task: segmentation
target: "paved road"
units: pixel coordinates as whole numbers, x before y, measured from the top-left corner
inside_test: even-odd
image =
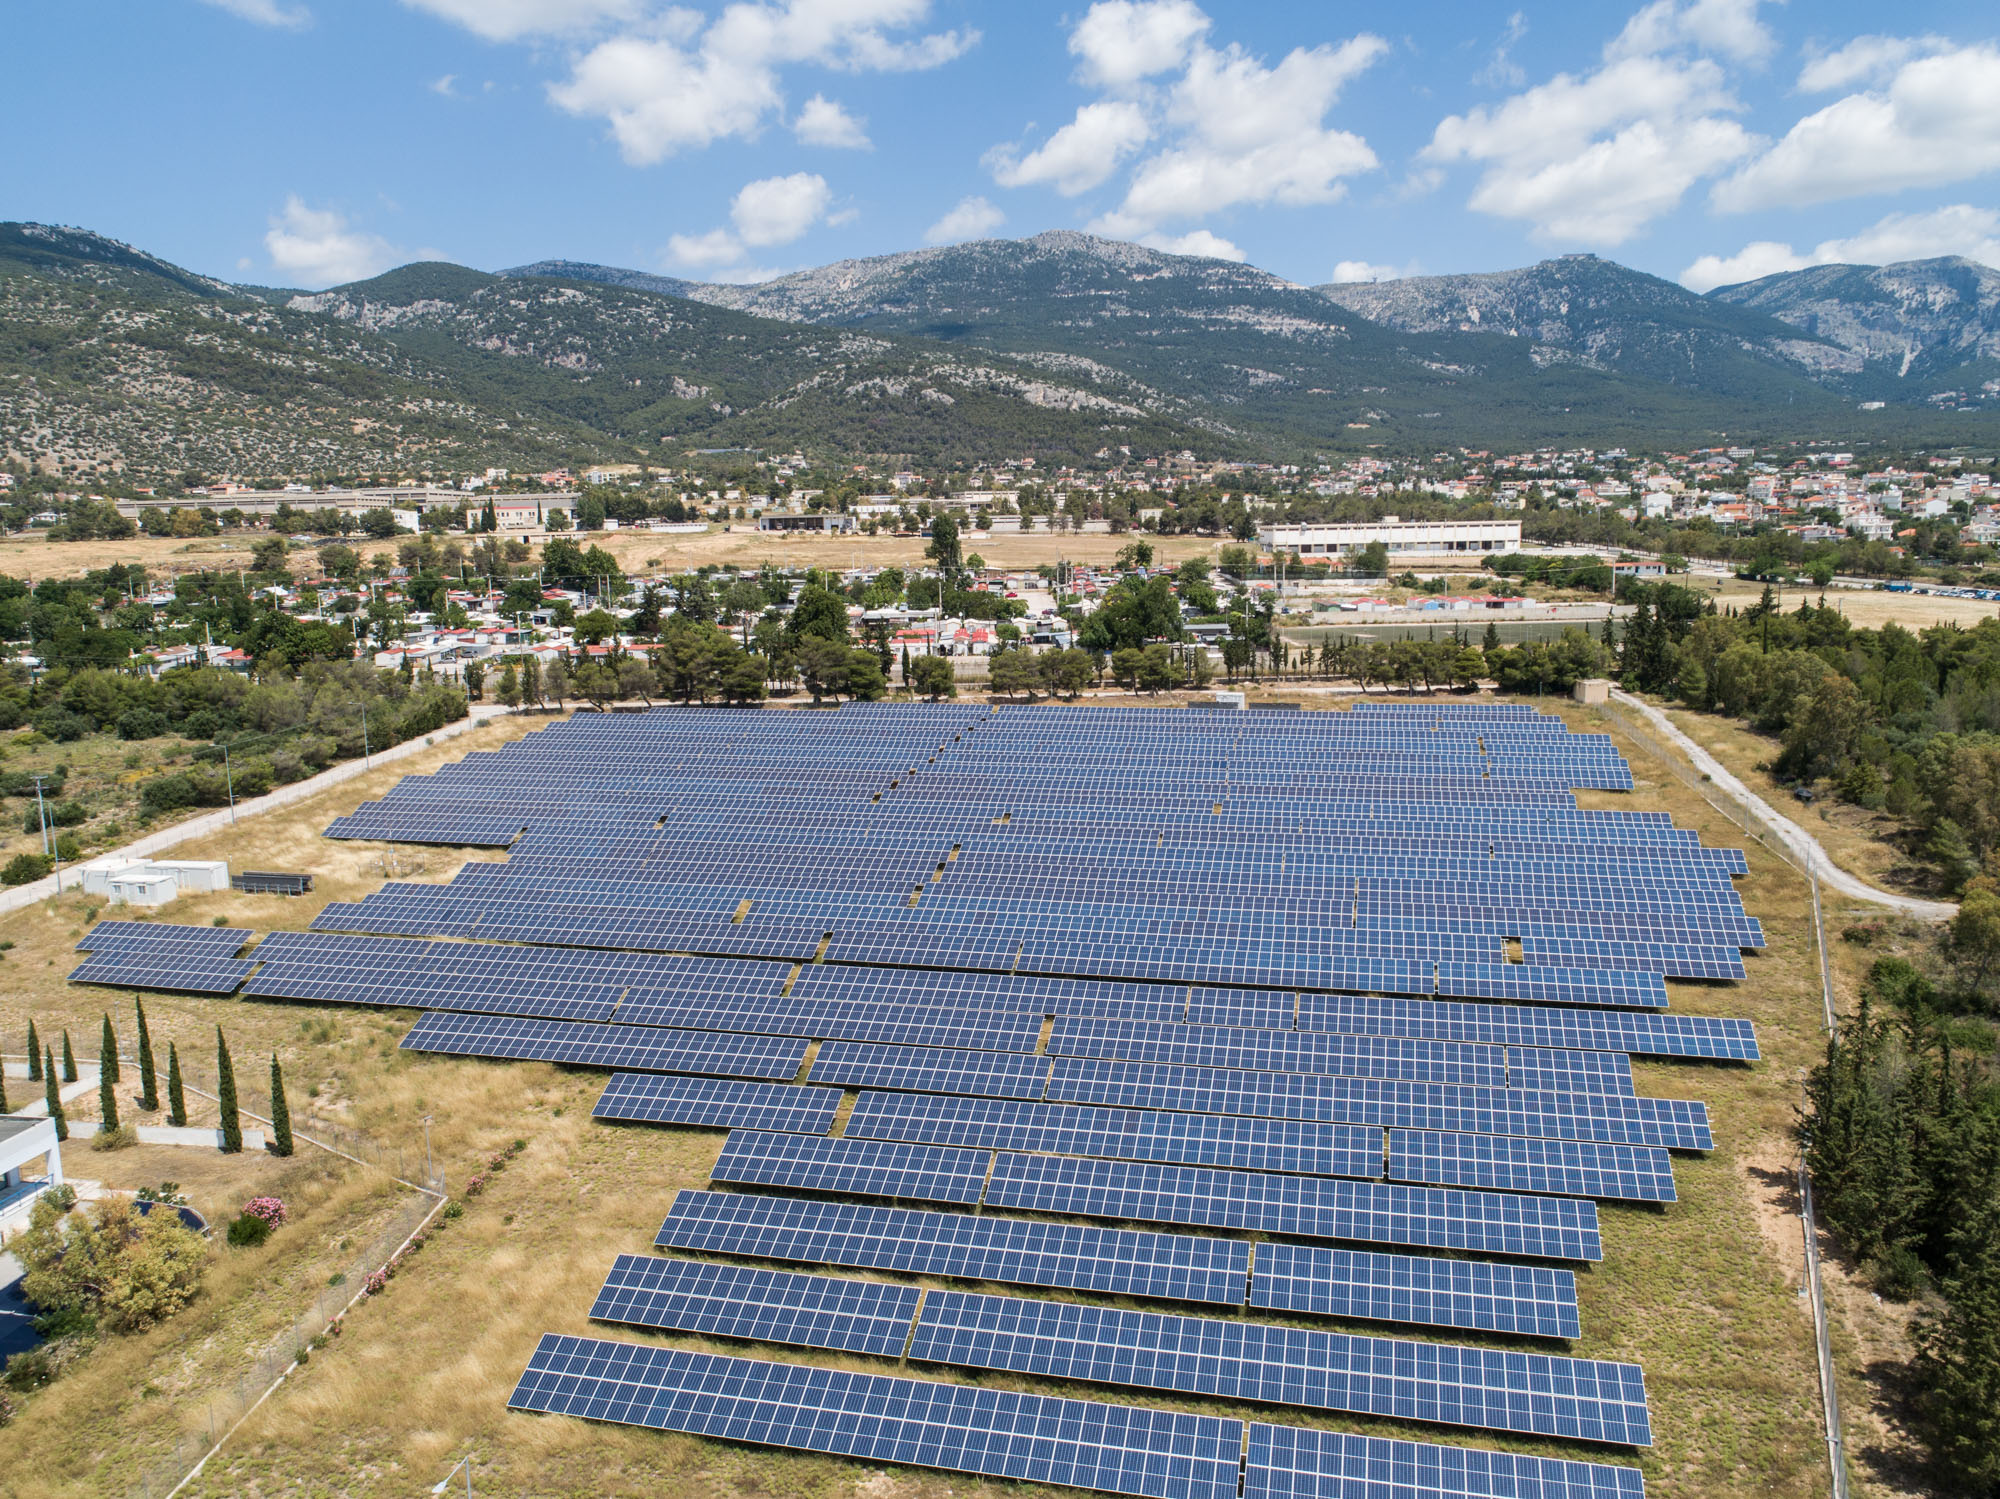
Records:
[[[436,742],[462,735],[511,710],[495,705],[476,705],[468,718],[451,723],[433,732],[377,752],[363,759],[343,762],[311,778],[277,788],[266,795],[237,802],[233,819],[251,817],[296,803],[340,783],[368,773],[374,765],[415,755]],[[219,831],[232,823],[232,811],[228,807],[183,821],[138,839],[118,849],[105,851],[92,858],[121,857],[137,858],[157,854],[186,841]],[[73,866],[34,882],[0,892],[0,913],[23,909],[58,893],[58,880],[63,889],[76,890],[80,879]]]
[[[1641,715],[1653,729],[1682,749],[1711,782],[1741,804],[1817,875],[1824,885],[1851,898],[1883,905],[1923,920],[1942,921],[1957,915],[1956,904],[1915,899],[1874,888],[1839,867],[1811,834],[1763,800],[1658,709],[1627,692],[1614,688],[1610,695],[1622,705]]]

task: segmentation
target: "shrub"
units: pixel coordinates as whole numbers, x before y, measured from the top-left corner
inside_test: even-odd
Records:
[[[80,859],[82,851],[80,842],[74,835],[65,833],[56,839],[56,857],[66,862],[74,862]]]
[[[4,1375],[5,1382],[13,1389],[25,1392],[43,1387],[52,1382],[57,1372],[57,1364],[50,1351],[44,1347],[37,1347],[14,1355],[7,1360]]]
[[[96,1319],[86,1311],[75,1308],[63,1308],[41,1314],[33,1319],[33,1329],[43,1340],[52,1341],[65,1337],[95,1334],[97,1326]]]
[[[140,1215],[130,1200],[114,1199],[96,1203],[91,1211],[62,1216],[46,1198],[34,1204],[30,1227],[9,1245],[26,1271],[21,1286],[28,1300],[48,1311],[70,1310],[90,1314],[111,1333],[138,1331],[176,1313],[197,1294],[206,1265],[207,1247],[201,1237],[171,1213]]]
[[[271,1223],[262,1218],[246,1213],[236,1218],[229,1226],[226,1236],[227,1242],[233,1247],[242,1248],[259,1247],[267,1241],[272,1231]]]
[[[446,1204],[442,1211],[442,1216],[446,1219],[457,1219],[463,1216],[464,1207],[462,1202],[454,1200]]]
[[[51,1188],[44,1192],[40,1200],[50,1204],[59,1215],[68,1213],[74,1209],[78,1200],[75,1187],[67,1182]]]
[[[51,740],[61,743],[75,742],[94,732],[97,726],[93,720],[57,703],[41,711],[33,720],[37,731]]]
[[[183,721],[180,730],[182,737],[189,739],[213,739],[224,727],[221,716],[213,710],[199,709],[187,715]]]
[[[53,867],[53,860],[47,855],[23,853],[15,856],[0,871],[0,884],[15,886],[31,883],[48,875]]]
[[[165,715],[153,709],[141,708],[131,708],[119,715],[116,721],[116,731],[121,740],[134,741],[147,740],[166,736],[170,731],[170,725]]]
[[[146,780],[141,791],[141,805],[146,812],[159,812],[176,810],[193,805],[195,800],[195,788],[186,774],[165,774]]]
[[[243,1207],[242,1214],[261,1219],[274,1229],[288,1221],[288,1210],[280,1198],[261,1196],[248,1201]]]
[[[50,821],[55,827],[68,828],[77,827],[88,821],[90,813],[79,803],[73,800],[56,804],[50,811]]]
[[[113,1151],[137,1145],[139,1141],[135,1126],[122,1125],[112,1128],[99,1130],[91,1139],[91,1149],[99,1151]]]

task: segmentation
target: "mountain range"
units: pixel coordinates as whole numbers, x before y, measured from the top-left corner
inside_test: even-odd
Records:
[[[0,447],[7,455],[150,475],[449,471],[493,462],[524,468],[614,459],[677,462],[689,448],[762,447],[948,462],[1033,454],[1060,462],[1188,448],[1221,456],[1303,457],[1372,447],[1390,451],[1545,445],[1668,447],[1725,440],[1992,444],[2000,434],[2000,273],[1966,260],[1940,259],[1883,267],[1815,267],[1701,295],[1594,256],[1569,256],[1506,272],[1308,288],[1236,262],[1175,255],[1064,231],[849,261],[748,286],[706,284],[572,261],[544,261],[495,274],[425,262],[321,293],[229,284],[83,230],[0,224]]]

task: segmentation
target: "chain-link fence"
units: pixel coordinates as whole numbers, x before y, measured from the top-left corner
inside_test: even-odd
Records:
[[[1831,1036],[1838,1027],[1818,875],[1796,852],[1761,828],[1748,812],[1717,795],[1712,781],[1696,772],[1691,762],[1613,704],[1606,703],[1602,710],[1623,732],[1762,847],[1806,878],[1810,889],[1815,948],[1818,960],[1824,1029]],[[1814,1323],[1816,1363],[1822,1398],[1824,1430],[1834,1499],[1847,1499],[1849,1491],[1836,1376],[1830,1346],[1830,1326],[1824,1298],[1816,1221],[1812,1203],[1811,1182],[1802,1151],[1795,1166],[1800,1202],[1809,1299]]]
[[[124,1488],[128,1499],[163,1499],[180,1491],[222,1440],[258,1406],[295,1367],[338,1334],[333,1324],[370,1291],[371,1278],[391,1263],[443,1206],[444,1197],[420,1192],[407,1198],[392,1218],[298,1313],[291,1324],[270,1341],[229,1387],[208,1397],[194,1414],[198,1419],[167,1454],[148,1465]]]

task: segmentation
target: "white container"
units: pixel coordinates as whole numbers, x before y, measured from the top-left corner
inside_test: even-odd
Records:
[[[83,867],[83,891],[88,894],[107,897],[111,880],[120,874],[144,871],[148,862],[142,859],[110,857],[86,863]]]
[[[106,894],[112,903],[140,906],[158,906],[175,899],[179,893],[178,881],[172,873],[141,871],[120,874],[109,881]]]
[[[149,867],[154,871],[170,873],[175,877],[182,892],[191,894],[226,891],[231,887],[227,861],[177,860],[152,860]]]

